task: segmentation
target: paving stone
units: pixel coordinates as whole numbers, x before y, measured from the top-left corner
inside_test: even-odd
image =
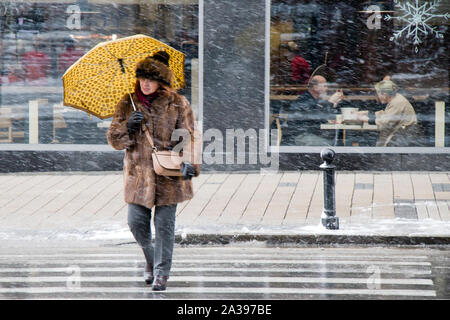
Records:
[[[276,227],[285,227],[305,225],[319,226],[323,207],[323,176],[321,171],[291,171],[266,174],[258,172],[240,173],[203,173],[193,181],[195,195],[193,199],[179,204],[177,211],[177,224],[202,226],[209,224],[218,226],[253,225]],[[20,175],[0,175],[0,218],[1,228],[18,228],[34,230],[45,228],[82,228],[105,222],[118,223],[126,227],[127,206],[123,198],[123,173],[80,173],[32,173]],[[336,174],[336,214],[346,225],[371,223],[375,220],[380,220],[400,218],[415,221],[450,221],[450,193],[448,188],[450,181],[448,173],[425,172],[338,172]]]

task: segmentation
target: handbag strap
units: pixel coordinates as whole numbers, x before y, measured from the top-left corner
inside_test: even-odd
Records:
[[[153,151],[157,152],[158,150],[156,146],[154,145],[153,140],[146,125],[144,124],[142,124],[142,129],[144,132],[147,138],[147,140],[148,140]]]
[[[146,136],[148,141],[149,141],[150,145],[154,151],[157,151],[157,149],[154,144],[153,141],[153,140],[146,125],[144,124],[142,124],[142,129],[144,132]]]

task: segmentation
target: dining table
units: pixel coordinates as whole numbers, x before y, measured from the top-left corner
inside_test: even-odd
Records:
[[[378,131],[378,126],[373,124],[370,124],[366,122],[353,122],[351,123],[331,123],[321,124],[320,127],[321,130],[337,130],[341,129],[343,132],[343,143],[345,147],[346,145],[346,131],[348,130],[359,131]]]

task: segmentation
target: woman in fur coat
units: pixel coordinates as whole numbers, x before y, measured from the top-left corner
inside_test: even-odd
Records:
[[[107,134],[108,143],[117,150],[125,149],[124,168],[124,191],[125,201],[128,205],[128,225],[137,242],[143,250],[146,260],[144,279],[147,284],[152,284],[152,290],[165,290],[172,262],[172,257],[175,235],[175,218],[177,203],[193,198],[192,177],[200,174],[200,166],[198,161],[193,160],[193,152],[183,152],[182,176],[166,176],[156,175],[153,169],[152,147],[141,127],[145,125],[153,139],[155,147],[159,150],[172,150],[182,139],[173,141],[172,134],[177,128],[188,132],[189,146],[193,148],[199,141],[193,141],[197,135],[194,116],[188,100],[171,88],[172,73],[168,66],[169,55],[162,50],[138,63],[136,70],[137,81],[134,93],[123,97],[116,107],[114,117]],[[151,215],[154,206],[155,244],[152,246]],[[133,102],[136,108],[134,112]]]

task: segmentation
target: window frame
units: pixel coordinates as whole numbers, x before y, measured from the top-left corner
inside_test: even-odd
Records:
[[[426,154],[441,153],[450,154],[450,147],[438,147],[434,146],[414,147],[374,147],[359,146],[355,147],[341,146],[333,146],[329,147],[325,146],[283,146],[271,145],[270,140],[271,135],[270,114],[270,33],[272,0],[265,0],[265,50],[264,54],[265,68],[265,80],[264,78],[265,90],[264,100],[265,109],[264,126],[266,134],[265,139],[265,146],[266,152],[285,153],[319,153],[325,148],[331,148],[337,153],[362,154],[377,154],[381,153],[402,154]],[[446,135],[449,135],[450,133],[445,133],[445,100],[444,103],[444,145]]]

